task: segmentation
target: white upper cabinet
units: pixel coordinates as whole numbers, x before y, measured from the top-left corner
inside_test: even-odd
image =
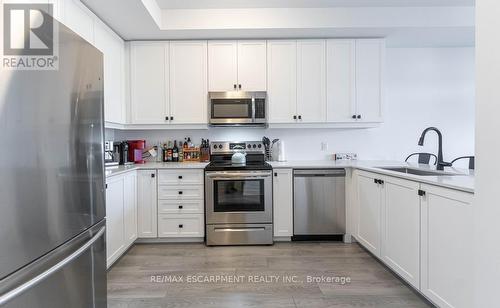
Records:
[[[471,220],[474,216],[473,199],[473,194],[453,190],[429,185],[422,184],[421,188],[425,193],[421,202],[422,210],[421,233],[421,292],[438,306],[449,308],[474,307],[473,293],[474,289],[473,271],[474,263],[474,255],[482,252],[471,249],[471,243],[475,241],[471,227]]]
[[[238,88],[245,91],[266,91],[266,41],[238,41]]]
[[[169,98],[168,61],[168,43],[162,42],[134,42],[131,46],[131,119],[133,124],[167,124],[170,120],[170,115],[168,99]]]
[[[326,40],[297,40],[297,112],[298,122],[305,123],[326,122]]]
[[[238,51],[238,45],[236,41],[212,41],[208,43],[208,73],[209,91],[227,91],[236,90],[238,81],[237,72],[238,65],[237,61]]]
[[[269,123],[291,123],[296,121],[292,117],[296,115],[297,97],[296,89],[297,81],[297,45],[295,40],[277,40],[267,42],[267,87],[269,118]]]
[[[178,124],[200,124],[207,123],[207,41],[180,41],[170,43],[170,63],[169,67],[170,73],[170,109],[171,123]]]
[[[382,209],[382,242],[381,257],[384,262],[414,287],[418,289],[420,284],[420,197],[418,194],[420,183],[391,177],[385,177],[383,186],[385,190],[385,202]]]
[[[356,41],[356,116],[358,120],[369,122],[382,122],[382,104],[383,98],[382,83],[385,52],[385,41],[380,39],[361,39]]]
[[[94,27],[95,31],[95,46],[102,51],[103,55],[104,69],[104,98],[105,122],[119,123],[121,124],[125,123],[124,72],[124,41],[119,37],[109,28],[95,17]]]
[[[212,41],[208,43],[208,85],[209,91],[232,91],[236,90],[249,91],[266,91],[266,41]]]
[[[354,121],[353,116],[355,113],[355,40],[341,39],[331,39],[327,41],[327,78],[327,122],[350,122]]]
[[[76,33],[89,42],[94,44],[94,17],[93,13],[89,10],[78,0],[61,0],[61,7],[63,11],[63,23],[71,29]]]

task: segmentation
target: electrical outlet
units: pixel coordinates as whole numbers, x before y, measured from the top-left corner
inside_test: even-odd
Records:
[[[328,143],[326,142],[321,142],[321,151],[327,151],[328,149]]]
[[[355,153],[335,153],[334,156],[335,160],[357,160],[357,154]]]

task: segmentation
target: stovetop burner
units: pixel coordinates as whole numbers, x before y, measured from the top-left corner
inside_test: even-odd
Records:
[[[262,143],[257,141],[246,141],[242,142],[238,141],[239,142],[212,142],[210,146],[211,150],[211,162],[206,166],[205,171],[240,170],[272,170],[272,166],[265,161],[265,152]],[[231,160],[232,155],[238,152],[246,153],[246,164],[233,164]]]

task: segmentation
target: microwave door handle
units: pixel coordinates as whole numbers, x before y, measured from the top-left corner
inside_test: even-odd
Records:
[[[252,96],[251,101],[251,107],[252,121],[254,124],[255,120],[255,98],[256,97]]]

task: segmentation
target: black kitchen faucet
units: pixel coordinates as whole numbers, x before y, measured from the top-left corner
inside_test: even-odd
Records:
[[[440,131],[435,127],[427,127],[422,133],[418,142],[418,146],[423,146],[426,133],[431,130],[436,132],[438,136],[438,149],[437,166],[437,170],[444,170],[444,167],[448,167],[453,165],[452,164],[448,162],[444,162],[443,158],[442,147],[442,135]]]

